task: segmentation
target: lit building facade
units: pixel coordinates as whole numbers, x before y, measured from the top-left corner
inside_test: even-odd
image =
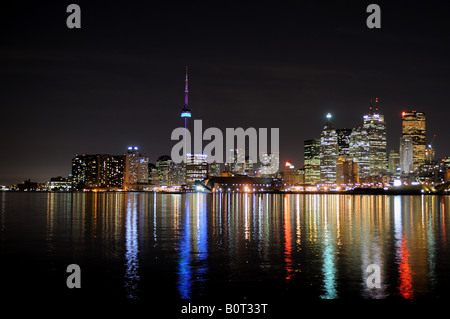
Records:
[[[339,185],[353,185],[359,182],[357,170],[357,163],[355,162],[353,157],[349,156],[341,156],[337,159],[336,168],[336,183]]]
[[[81,155],[76,155],[72,160],[72,175],[74,187],[76,189],[93,188],[100,188],[119,189],[122,187],[124,178],[124,165],[125,157],[122,155],[96,154],[94,155],[85,154]]]
[[[336,163],[338,156],[338,141],[336,131],[333,127],[331,123],[331,114],[327,114],[327,122],[322,132],[321,137],[320,167],[320,177],[321,183],[328,184],[332,184],[336,183]]]
[[[305,183],[311,185],[315,185],[320,183],[320,161],[321,141],[318,137],[314,139],[306,140],[304,142],[304,161],[305,179]]]
[[[123,188],[126,190],[137,190],[146,187],[143,185],[148,185],[148,164],[149,162],[147,154],[139,154],[138,147],[134,146],[130,146],[125,156],[125,164],[124,171]]]
[[[337,129],[336,131],[338,143],[338,155],[341,156],[348,156],[350,151],[350,139],[352,131],[352,129],[348,129],[344,128],[345,129]]]
[[[158,184],[158,186],[171,186],[170,175],[170,173],[173,162],[170,156],[166,155],[162,155],[157,159],[156,163],[156,167],[158,178],[158,182],[153,184]]]
[[[378,99],[376,99],[376,107],[375,111],[372,111],[372,106],[369,114],[363,116],[363,127],[367,133],[369,144],[369,151],[368,155],[369,163],[369,175],[374,176],[381,175],[387,172],[387,160],[386,137],[386,124],[384,120],[384,116],[378,112]]]
[[[413,168],[414,170],[418,169],[421,165],[425,164],[426,158],[426,120],[425,113],[421,112],[411,111],[413,112],[402,112],[402,137],[408,138],[412,139],[413,147]]]
[[[186,184],[189,188],[193,188],[197,182],[202,181],[208,177],[208,170],[207,155],[203,154],[187,154],[186,163]]]
[[[395,150],[393,149],[389,151],[388,168],[388,172],[391,174],[396,174],[401,170],[400,159],[400,155],[399,150]]]
[[[359,127],[352,130],[352,133],[350,139],[350,144],[349,149],[350,156],[352,156],[357,164],[358,175],[360,179],[368,177],[370,173],[369,168],[369,140],[367,132],[364,128]]]
[[[414,150],[413,139],[408,137],[401,137],[400,140],[400,165],[402,174],[408,174],[414,171]]]

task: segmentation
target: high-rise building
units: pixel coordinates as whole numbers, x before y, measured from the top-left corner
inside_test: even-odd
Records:
[[[336,183],[336,163],[338,156],[338,141],[336,131],[333,127],[331,121],[331,115],[329,112],[327,115],[327,121],[322,132],[321,137],[320,167],[320,177],[321,183],[330,184]]]
[[[412,139],[413,147],[413,169],[416,170],[420,167],[419,166],[424,164],[426,159],[426,122],[425,113],[421,112],[412,111],[410,112],[402,112],[402,137],[408,138]]]
[[[370,173],[369,168],[369,139],[367,133],[367,131],[361,127],[353,129],[350,139],[350,156],[352,156],[357,164],[357,169],[360,180],[368,177]]]
[[[187,154],[186,171],[186,184],[189,188],[193,188],[198,181],[202,181],[208,177],[208,170],[207,155],[203,154]]]
[[[159,184],[161,186],[171,186],[170,177],[169,175],[173,162],[170,156],[166,155],[162,155],[157,159],[156,164],[156,168],[158,176]]]
[[[393,149],[391,149],[389,153],[388,168],[388,172],[392,174],[394,174],[398,173],[399,169],[401,169],[400,162],[400,155],[399,150]]]
[[[338,142],[338,155],[341,156],[348,156],[349,154],[350,148],[349,150],[350,142],[350,138],[352,131],[352,129],[348,129],[344,128],[345,129],[336,129],[336,131]]]
[[[99,187],[114,189],[119,189],[123,187],[124,167],[125,157],[122,155],[114,155],[102,154],[98,156],[99,177],[98,179],[99,183]]]
[[[130,146],[125,156],[125,164],[123,186],[124,190],[134,190],[141,189],[143,185],[148,185],[148,156],[145,154],[140,154],[138,151],[138,147],[134,146]]]
[[[169,172],[168,177],[169,175],[168,182],[168,186],[179,186],[186,185],[186,165],[184,162],[180,163],[171,162],[169,165]]]
[[[371,104],[369,114],[363,116],[363,126],[367,133],[368,138],[369,142],[369,175],[374,176],[386,173],[387,171],[387,161],[386,138],[386,125],[384,119],[384,115],[380,114],[378,108],[378,98],[376,98],[375,110],[374,111]]]
[[[400,162],[401,172],[405,174],[407,174],[414,171],[414,150],[413,139],[409,137],[401,137],[400,140]]]
[[[349,156],[341,156],[337,159],[336,168],[336,183],[340,185],[352,185],[359,182],[357,170],[357,163],[355,162],[353,157]]]
[[[89,188],[109,188],[114,189],[121,188],[123,184],[124,168],[124,163],[125,159],[123,155],[96,154],[94,155],[82,154],[84,155],[77,155],[72,160],[72,172],[74,188],[78,189]]]
[[[315,185],[320,183],[320,161],[321,141],[318,137],[314,139],[306,140],[304,142],[304,159],[305,179],[305,183],[311,185]]]

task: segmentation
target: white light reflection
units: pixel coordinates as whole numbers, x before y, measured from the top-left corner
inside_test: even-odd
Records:
[[[125,241],[126,250],[125,257],[126,261],[125,282],[125,287],[128,299],[138,299],[138,283],[140,278],[139,273],[138,246],[137,214],[137,194],[130,194],[127,201],[126,218],[125,228],[126,232],[125,237],[126,243]]]

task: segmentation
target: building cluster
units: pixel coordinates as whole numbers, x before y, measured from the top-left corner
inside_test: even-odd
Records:
[[[305,191],[364,188],[384,188],[391,185],[396,186],[413,184],[435,185],[450,181],[450,157],[435,160],[435,151],[432,146],[434,138],[427,145],[426,140],[426,120],[424,112],[402,112],[402,132],[399,149],[392,149],[387,152],[386,133],[386,125],[383,114],[379,112],[378,97],[363,118],[362,125],[352,129],[333,127],[331,114],[326,115],[326,121],[320,136],[304,141],[304,164],[302,168],[295,168],[290,162],[286,162],[283,170],[279,170],[279,154],[260,153],[261,163],[254,163],[245,153],[245,149],[237,148],[227,150],[227,163],[222,164],[209,161],[205,154],[185,154],[182,163],[176,163],[167,155],[160,156],[155,163],[150,163],[148,155],[140,152],[137,146],[130,146],[125,154],[119,155],[102,154],[86,155],[76,155],[72,160],[72,172],[67,178],[55,177],[45,183],[33,183],[29,181],[17,185],[16,190],[107,190],[144,191],[148,190],[187,191],[199,189],[211,191],[240,191],[297,190]],[[180,115],[184,122],[184,133],[186,142],[187,121],[192,116],[188,103],[188,75],[186,66],[185,87],[185,103]]]
[[[399,149],[392,149],[387,152],[386,135],[386,125],[383,114],[379,113],[378,100],[376,98],[375,107],[370,107],[369,113],[363,116],[362,126],[351,129],[338,129],[333,126],[331,113],[327,115],[327,120],[320,137],[304,141],[304,167],[301,171],[304,175],[304,184],[321,187],[337,186],[354,187],[383,187],[391,185],[400,185],[417,184],[436,185],[450,180],[450,157],[446,157],[440,160],[435,161],[435,151],[432,146],[432,140],[427,146],[426,141],[426,118],[423,112],[412,111],[402,113],[402,132]]]
[[[120,190],[129,191],[168,190],[176,191],[185,190],[195,190],[197,185],[208,178],[217,177],[224,177],[228,178],[237,176],[256,177],[277,177],[273,174],[266,174],[264,170],[268,164],[255,171],[254,165],[249,158],[245,157],[243,149],[231,149],[232,161],[223,165],[208,161],[207,156],[203,154],[187,154],[185,162],[176,163],[167,155],[160,156],[155,163],[151,163],[147,154],[139,152],[138,146],[130,146],[124,155],[97,154],[93,155],[84,154],[75,156],[72,160],[72,173],[68,178],[56,177],[48,184],[47,190]]]

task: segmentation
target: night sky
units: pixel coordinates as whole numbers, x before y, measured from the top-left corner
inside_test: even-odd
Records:
[[[53,176],[67,176],[71,170],[71,159],[77,154],[124,154],[128,145],[137,145],[154,163],[159,156],[170,153],[175,141],[170,140],[171,130],[184,125],[180,113],[184,103],[184,66],[189,65],[190,90],[189,103],[194,119],[203,119],[203,127],[280,128],[280,161],[290,160],[299,168],[303,160],[303,140],[320,136],[326,113],[332,112],[335,128],[361,127],[363,115],[368,112],[370,100],[378,97],[387,123],[388,149],[397,148],[401,130],[400,112],[410,110],[424,111],[427,116],[427,140],[437,133],[434,145],[437,157],[450,155],[449,105],[450,71],[450,39],[449,6],[447,1],[350,1],[297,1],[293,4],[261,1],[246,5],[229,1],[187,2],[183,4],[165,1],[125,1],[73,1],[2,2],[0,25],[1,131],[0,184],[13,184],[29,178],[33,181],[47,181]],[[81,29],[68,29],[66,8],[71,2],[81,6]],[[381,29],[368,29],[366,8],[372,2],[381,6]]]

